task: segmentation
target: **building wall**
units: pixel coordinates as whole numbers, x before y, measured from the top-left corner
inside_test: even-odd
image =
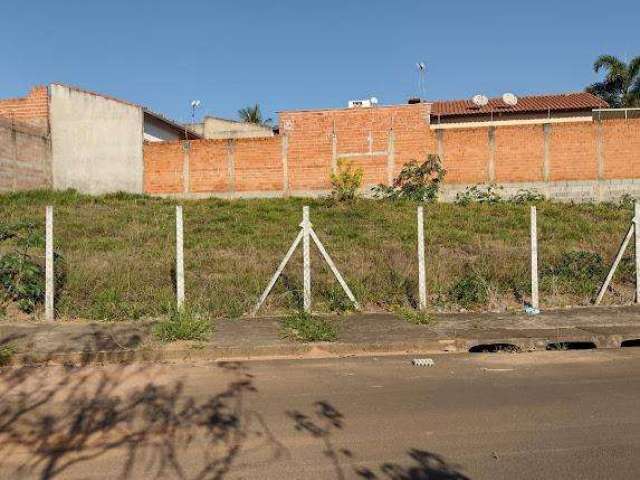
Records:
[[[118,191],[141,193],[143,189],[144,168],[142,147],[143,143],[143,113],[141,108],[112,99],[60,85],[50,85],[50,120],[53,166],[53,184],[56,189],[73,188],[86,193],[95,194]]]
[[[213,117],[205,117],[201,123],[192,124],[188,125],[190,129],[207,139],[221,139],[244,138],[265,138],[274,136],[272,128],[245,122],[241,122]]]
[[[48,132],[42,128],[37,128],[0,117],[0,192],[47,188],[51,188],[51,161]]]
[[[46,86],[37,86],[32,89],[27,96],[23,97],[0,100],[0,116],[7,117],[17,122],[39,128],[48,129],[48,91]]]
[[[166,123],[161,122],[152,116],[147,114],[143,114],[143,137],[144,141],[154,142],[155,141],[172,141],[186,138],[184,131],[180,132],[174,128],[170,128]]]
[[[330,176],[342,157],[364,169],[364,190],[378,183],[389,183],[409,160],[423,160],[428,153],[439,153],[448,172],[443,193],[444,199],[452,199],[469,185],[495,183],[505,186],[505,194],[515,193],[522,188],[534,188],[544,194],[562,199],[605,200],[627,193],[640,196],[640,118],[596,121],[584,121],[495,126],[476,126],[472,128],[440,128],[428,123],[428,104],[364,109],[281,113],[280,134],[270,139],[214,140],[188,142],[186,151],[180,142],[145,146],[145,162],[148,180],[144,191],[155,194],[177,194],[197,196],[319,195],[330,191]],[[165,184],[181,185],[170,190]]]

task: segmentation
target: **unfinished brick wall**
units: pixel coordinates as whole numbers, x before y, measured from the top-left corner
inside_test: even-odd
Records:
[[[36,86],[24,97],[0,100],[0,116],[8,118],[20,123],[40,128],[48,128],[48,114],[49,110],[48,103],[48,90],[46,86]]]
[[[332,110],[317,112],[286,112],[281,115],[281,135],[267,138],[219,140],[198,140],[187,143],[179,142],[147,143],[144,148],[145,170],[145,192],[153,194],[184,194],[189,195],[224,194],[266,194],[311,193],[330,189],[330,175],[335,169],[340,158],[348,159],[364,170],[364,186],[385,183],[399,172],[403,164],[412,159],[421,160],[427,152],[434,150],[427,121],[428,105],[418,105],[356,110]]]
[[[602,140],[602,156],[604,160],[603,176],[607,179],[617,179],[640,178],[640,120],[609,120],[602,122],[602,127],[600,133]]]
[[[144,144],[144,189],[145,193],[156,194],[178,194],[183,192],[185,188],[183,180],[184,153],[183,142],[167,142],[157,143],[152,142]]]
[[[476,128],[472,129],[448,130],[442,133],[442,144],[440,148],[443,160],[443,164],[447,172],[446,182],[455,183],[483,183],[488,181],[488,171],[489,153],[488,132],[487,128]]]
[[[398,173],[404,163],[412,159],[420,160],[432,148],[433,142],[429,133],[428,118],[429,106],[424,104],[362,109],[352,109],[305,112],[285,112],[280,115],[281,133],[287,136],[287,161],[290,191],[299,192],[330,189],[330,174],[335,170],[340,159],[351,161],[356,168],[360,166],[364,170],[363,187],[386,183]]]
[[[431,128],[428,122],[428,104],[388,107],[282,113],[280,117],[280,135],[262,139],[202,140],[188,142],[186,150],[182,142],[145,144],[145,191],[152,194],[235,195],[258,195],[317,194],[330,190],[330,176],[341,157],[364,169],[363,188],[391,181],[409,160],[424,160],[428,153],[439,153],[448,172],[444,185],[455,189],[478,183],[519,184],[524,188],[579,181],[599,181],[609,179],[640,179],[640,119],[546,123],[464,128]]]
[[[252,139],[207,140],[164,142],[148,142],[144,144],[145,192],[152,194],[177,194],[192,195],[250,193],[254,194],[277,192],[282,192],[284,183],[281,138],[277,137]]]
[[[554,124],[551,129],[549,148],[549,179],[553,181],[598,179],[598,174],[596,144],[596,131],[594,122],[587,122],[583,123],[572,123]]]
[[[497,183],[542,181],[544,177],[544,128],[539,125],[524,125],[520,126],[506,126],[495,129],[495,176],[493,180]]]
[[[51,160],[49,139],[46,130],[35,128],[28,125],[0,118],[0,192],[47,188],[51,188]]]

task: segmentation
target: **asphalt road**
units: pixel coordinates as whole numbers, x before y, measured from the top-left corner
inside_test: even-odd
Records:
[[[143,365],[73,368],[4,369],[0,375],[0,478],[89,479],[115,478],[250,479],[298,479],[349,478],[382,479],[631,479],[640,476],[640,348],[620,350],[575,351],[517,354],[442,355],[434,357],[434,367],[411,367],[408,357],[391,357],[180,365]]]

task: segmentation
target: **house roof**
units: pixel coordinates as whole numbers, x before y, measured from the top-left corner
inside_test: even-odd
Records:
[[[455,116],[467,116],[487,114],[499,112],[512,113],[537,113],[577,111],[609,107],[605,101],[587,92],[527,96],[519,97],[516,106],[510,106],[504,103],[501,97],[490,99],[488,105],[481,107],[477,106],[469,99],[432,102],[431,115],[444,117]]]
[[[101,97],[135,107],[141,108],[144,114],[151,117],[177,131],[180,131],[183,135],[185,132],[185,125],[178,123],[159,113],[152,110],[145,106],[127,101],[113,96],[99,93],[71,85],[60,83],[52,83],[55,85],[64,87],[87,94]],[[186,131],[189,139],[201,139],[202,136],[194,132],[187,127]]]

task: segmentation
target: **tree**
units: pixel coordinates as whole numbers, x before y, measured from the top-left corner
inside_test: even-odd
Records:
[[[272,122],[272,118],[263,119],[261,110],[259,104],[256,103],[254,106],[248,106],[239,110],[238,113],[240,120],[244,122],[257,124],[263,126],[270,126]]]
[[[640,56],[637,56],[627,63],[612,55],[601,55],[595,61],[593,67],[594,71],[598,73],[602,70],[606,71],[605,77],[601,82],[597,82],[587,87],[586,91],[591,93],[603,99],[613,108],[623,108],[640,107]]]

